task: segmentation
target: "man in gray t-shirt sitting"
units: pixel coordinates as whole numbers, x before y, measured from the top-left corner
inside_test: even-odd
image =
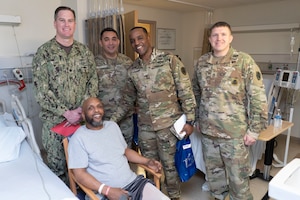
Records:
[[[161,169],[161,163],[157,161],[143,157],[133,150],[128,148],[118,125],[112,121],[102,121],[104,110],[102,102],[97,98],[92,97],[84,101],[82,108],[82,116],[86,123],[75,132],[70,139],[68,148],[69,156],[68,166],[73,172],[78,182],[95,191],[98,191],[98,196],[102,199],[119,200],[122,195],[127,197],[131,196],[131,200],[154,200],[167,200],[170,199],[159,190],[147,179],[141,176],[137,176],[130,168],[128,161],[135,163],[146,165],[158,173]]]

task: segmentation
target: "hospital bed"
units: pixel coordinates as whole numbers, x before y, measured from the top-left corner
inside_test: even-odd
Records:
[[[4,101],[0,101],[0,106],[2,106],[2,113],[0,113],[0,195],[0,199],[46,200],[79,200],[71,191],[47,166],[42,160],[39,148],[36,142],[31,122],[27,117],[19,100],[15,95],[12,95],[12,112],[10,113],[6,112],[6,107]]]

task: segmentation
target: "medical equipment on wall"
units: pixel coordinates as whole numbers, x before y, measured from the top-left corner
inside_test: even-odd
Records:
[[[15,69],[14,68],[13,73],[17,80],[20,80],[18,81],[22,84],[21,85],[19,88],[19,90],[21,90],[25,88],[26,86],[25,87],[24,77],[22,71],[19,69]]]
[[[296,90],[300,89],[300,75],[299,71],[295,71],[285,70],[278,69],[275,75],[274,85],[277,86],[285,88],[295,89]]]
[[[19,87],[19,91],[22,91],[26,86],[24,81],[24,77],[22,71],[19,69],[13,69],[12,71],[15,78],[15,79],[10,79],[6,77],[3,77],[7,79],[5,81],[1,81],[0,84],[1,85],[5,84],[8,85],[12,83],[13,84],[17,84]],[[18,80],[15,80],[16,78]]]

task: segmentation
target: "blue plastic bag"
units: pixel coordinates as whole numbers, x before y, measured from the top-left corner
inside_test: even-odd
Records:
[[[189,180],[196,172],[197,171],[195,161],[192,150],[191,143],[191,142],[188,136],[187,138],[183,138],[182,140],[178,140],[176,144],[175,163],[176,168],[181,181],[181,182],[185,182]]]

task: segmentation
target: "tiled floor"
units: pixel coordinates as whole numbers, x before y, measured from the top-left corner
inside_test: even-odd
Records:
[[[182,184],[181,189],[182,187],[182,196],[181,200],[209,200],[209,196],[208,192],[202,191],[202,185],[205,180],[203,174],[199,171],[196,175],[191,178],[188,182]],[[254,200],[261,200],[267,191],[268,189],[268,182],[260,179],[256,178],[250,181],[250,187],[252,192],[254,196]],[[296,138],[291,138],[290,145],[289,144],[288,162],[292,160],[296,155],[300,153],[300,139]],[[274,153],[282,160],[283,160],[285,148],[286,137],[285,135],[281,135],[276,138],[277,144],[275,146]],[[281,168],[272,167],[270,173],[271,176],[275,176],[276,174]],[[263,157],[257,164],[257,169],[263,170]]]

